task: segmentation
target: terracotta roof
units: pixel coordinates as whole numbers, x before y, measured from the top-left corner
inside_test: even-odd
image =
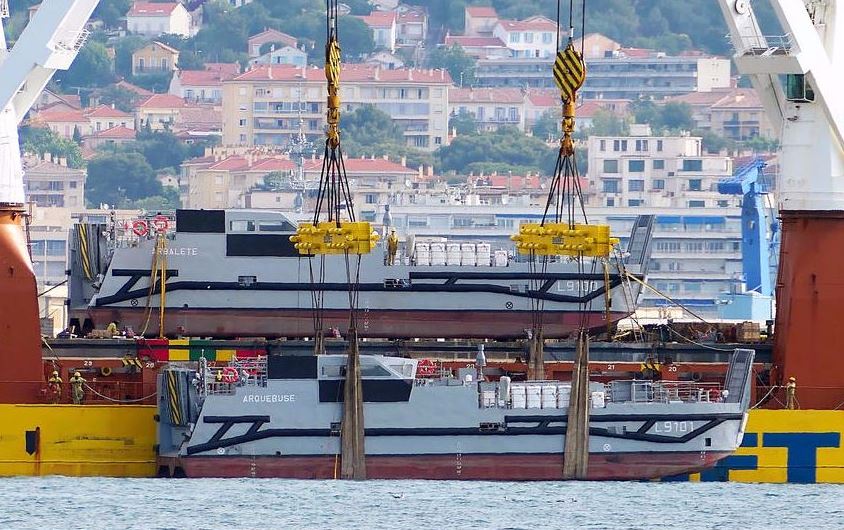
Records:
[[[91,134],[90,137],[106,139],[134,140],[136,137],[137,131],[121,126],[116,126],[111,128]]]
[[[559,91],[555,89],[531,89],[527,95],[528,100],[533,106],[540,107],[556,107],[561,106],[561,100]]]
[[[295,169],[296,165],[292,160],[280,158],[266,158],[255,161],[250,169],[258,171],[289,171]]]
[[[180,51],[168,45],[158,41],[153,41],[139,49],[135,52],[142,50],[149,47],[153,47],[157,46],[161,48],[165,51],[171,54],[176,55],[180,54]]]
[[[284,42],[284,43],[295,47],[297,44],[297,40],[295,37],[274,29],[269,29],[249,37],[248,42],[251,47],[253,41],[257,41],[263,43],[275,41]]]
[[[189,106],[185,100],[177,96],[170,94],[153,94],[138,105],[138,108],[156,108],[161,109],[180,108],[184,108]]]
[[[390,27],[397,22],[397,14],[393,11],[373,11],[368,15],[355,17],[360,19],[371,27]]]
[[[508,20],[499,20],[498,23],[506,31],[556,31],[557,27],[556,23],[546,17],[540,16],[535,16],[520,21]]]
[[[222,128],[222,112],[211,107],[206,106],[184,107],[180,112],[181,125],[185,127],[203,127]]]
[[[369,81],[390,83],[395,82],[435,84],[451,84],[452,80],[447,71],[436,69],[409,69],[405,68],[393,69],[383,69],[376,65],[358,64],[349,64],[344,66],[341,76],[342,82],[352,82]],[[324,82],[324,71],[315,67],[303,68],[292,65],[260,65],[232,79],[231,81],[313,81]]]
[[[115,84],[115,86],[135,93],[141,96],[150,96],[154,93],[150,91],[124,80],[121,80]]]
[[[762,108],[762,103],[756,91],[748,88],[737,88],[713,105],[713,108],[735,109]]]
[[[220,86],[223,80],[232,77],[231,75],[225,75],[215,71],[183,70],[176,73],[182,86]]]
[[[465,9],[465,13],[473,17],[490,17],[497,18],[498,15],[494,7],[487,6],[467,6]]]
[[[209,71],[218,72],[224,75],[229,75],[233,76],[239,74],[241,69],[239,63],[205,63],[204,68],[205,71]]]
[[[717,108],[759,108],[763,107],[756,91],[750,88],[719,88],[706,92],[694,92],[670,98],[669,101],[686,103],[693,106],[701,106]]]
[[[175,2],[171,3],[135,2],[132,6],[126,16],[143,16],[147,17],[154,16],[169,16],[177,8],[179,4]]]
[[[207,169],[212,170],[237,170],[249,167],[246,157],[238,155],[234,155],[225,158],[209,166]]]
[[[50,110],[36,114],[32,121],[45,122],[87,122],[87,119],[81,110],[67,111],[48,111]]]
[[[448,46],[455,44],[465,47],[499,47],[506,48],[505,43],[500,38],[496,37],[461,36],[455,36],[447,35],[444,40],[444,44]]]
[[[449,90],[449,103],[522,103],[525,96],[521,89],[517,88],[453,88]]]
[[[100,117],[105,118],[109,117],[120,118],[129,118],[133,115],[107,105],[101,105],[92,109],[85,109],[84,115],[89,118],[94,117]]]
[[[420,23],[426,19],[426,13],[416,10],[409,10],[402,13],[399,13],[397,17],[397,22],[405,24],[408,23]]]
[[[617,51],[623,56],[629,58],[649,58],[656,52],[652,49],[638,48],[622,48]]]
[[[378,173],[401,174],[417,174],[416,170],[401,165],[401,164],[381,158],[349,158],[345,160],[345,167],[348,173]],[[305,160],[304,167],[306,171],[320,171],[322,166],[322,159]]]

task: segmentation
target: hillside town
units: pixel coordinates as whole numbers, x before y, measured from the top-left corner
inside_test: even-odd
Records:
[[[236,46],[238,51],[207,49],[205,36],[221,18],[256,9],[257,1],[231,0],[227,2],[132,2],[127,11],[93,20],[76,66],[46,88],[21,129],[21,143],[26,153],[25,180],[31,211],[31,251],[40,284],[51,292],[41,301],[45,320],[63,321],[68,232],[75,221],[130,220],[175,209],[269,208],[305,219],[314,206],[323,150],[327,93],[319,40],[260,25]],[[462,11],[463,28],[437,27],[426,7],[380,0],[358,15],[356,5],[341,5],[357,40],[344,54],[341,124],[354,203],[360,219],[396,229],[402,241],[413,237],[505,242],[522,221],[534,221],[541,215],[559,136],[561,103],[550,72],[558,44],[556,23],[540,14],[517,20],[501,17],[493,7],[469,5]],[[719,194],[716,184],[756,158],[767,161],[766,174],[775,175],[778,130],[768,121],[757,93],[733,73],[730,58],[692,49],[675,52],[633,46],[599,33],[574,35],[586,58],[588,74],[577,109],[576,134],[584,194],[590,215],[627,234],[637,213],[657,214],[650,280],[660,290],[710,316],[723,316],[722,297],[741,288],[741,196]],[[649,292],[641,306],[659,311],[665,300]],[[36,16],[38,5],[32,5],[25,16]],[[774,192],[772,177],[764,184]]]

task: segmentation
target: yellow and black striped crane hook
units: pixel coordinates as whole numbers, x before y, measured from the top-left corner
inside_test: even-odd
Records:
[[[558,51],[553,67],[553,77],[560,92],[563,109],[561,148],[565,156],[572,156],[575,152],[572,137],[574,129],[575,108],[577,92],[582,86],[586,78],[586,66],[581,53],[576,50],[571,39],[565,49]]]

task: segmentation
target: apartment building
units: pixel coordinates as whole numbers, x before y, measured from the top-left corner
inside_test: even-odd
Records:
[[[464,12],[464,35],[468,36],[487,37],[491,37],[498,21],[498,15],[494,7],[486,6],[466,6]]]
[[[323,70],[315,68],[299,68],[287,65],[257,67],[223,83],[223,145],[261,145],[284,146],[300,131],[299,119],[303,120],[304,132],[312,140],[318,140],[323,134],[327,95]],[[448,142],[448,97],[451,78],[445,70],[399,69],[388,70],[371,65],[348,64],[344,66],[341,88],[342,112],[350,112],[363,105],[373,105],[391,116],[403,130],[407,145],[428,150],[433,150]]]
[[[710,130],[723,137],[735,140],[745,140],[759,136],[776,139],[779,135],[779,130],[772,127],[756,91],[751,88],[731,88],[712,89],[712,91],[692,93],[671,98],[670,100],[685,103],[691,106],[696,129]]]
[[[48,128],[61,137],[69,139],[73,137],[74,131],[78,131],[79,135],[86,137],[96,132],[119,126],[134,129],[133,115],[107,105],[98,106],[81,110],[58,110],[60,107],[51,107],[33,116],[30,122],[32,126]]]
[[[525,130],[525,118],[526,92],[520,89],[512,88],[452,88],[449,93],[449,115],[471,114],[477,123],[480,131],[494,131],[503,126],[514,126],[523,131]]]
[[[250,37],[247,42],[247,48],[250,59],[258,58],[264,53],[274,44],[278,48],[286,46],[297,48],[298,42],[295,37],[274,29],[268,29]]]
[[[729,59],[713,57],[681,56],[672,57],[656,52],[647,51],[632,58],[620,52],[610,57],[587,58],[587,79],[579,94],[588,99],[636,99],[642,97],[658,99],[694,92],[704,92],[719,88],[729,87],[731,83]],[[553,58],[511,57],[496,57],[478,60],[475,75],[478,85],[488,87],[521,87],[554,88],[554,81],[551,73]]]
[[[421,6],[414,6],[400,5],[397,11],[397,46],[402,47],[413,47],[423,45],[425,41],[428,31],[428,17],[427,10]]]
[[[596,191],[593,206],[620,207],[643,207],[686,208],[690,210],[704,208],[724,208],[737,206],[738,198],[719,194],[716,185],[719,180],[732,175],[732,160],[728,157],[703,153],[700,137],[685,136],[671,137],[655,137],[649,135],[649,126],[632,126],[630,136],[618,137],[590,137],[588,141],[588,160],[590,186]]]
[[[262,207],[287,208],[298,193],[307,193],[302,201],[314,200],[322,167],[322,159],[314,157],[303,160],[301,181],[285,192],[266,188],[264,178],[271,173],[279,173],[290,179],[295,178],[298,171],[296,163],[286,156],[276,153],[263,153],[259,150],[245,150],[231,155],[219,154],[187,161],[183,164],[180,179],[180,188],[184,197],[183,204],[192,208]],[[418,170],[407,167],[402,163],[381,158],[346,158],[345,163],[346,171],[352,188],[356,190],[376,189],[380,187],[399,189],[407,180],[418,176]],[[377,196],[364,196],[357,212],[374,212],[374,207],[367,208],[363,206],[376,204]]]
[[[42,158],[24,158],[24,184],[27,201],[41,207],[63,207],[80,208],[84,206],[84,188],[86,176],[86,170],[69,168],[65,159],[54,159],[49,154]]]
[[[240,65],[236,63],[207,63],[204,70],[177,70],[170,82],[169,93],[191,103],[207,103],[220,104],[222,100],[222,81],[240,74]]]

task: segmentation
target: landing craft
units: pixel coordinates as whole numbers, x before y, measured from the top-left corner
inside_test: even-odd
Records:
[[[163,334],[223,338],[256,336],[269,337],[313,337],[312,278],[321,276],[319,260],[302,259],[290,241],[297,225],[280,211],[235,209],[231,210],[177,210],[174,231],[163,236],[167,244],[156,246],[156,236],[78,224],[71,239],[71,324],[82,330],[116,321],[146,336],[158,336],[158,318],[148,318],[150,312],[159,313],[161,295],[157,284],[150,290],[152,254],[166,255],[165,316]],[[544,300],[546,338],[564,337],[579,325],[581,305],[587,308],[588,327],[602,328],[633,313],[642,287],[625,276],[625,272],[643,279],[649,257],[653,216],[639,216],[629,237],[626,255],[611,262],[609,277],[589,261],[580,273],[575,262],[560,258],[549,264],[546,272],[531,271],[528,261],[520,261],[486,243],[419,243],[388,266],[383,250],[363,256],[360,281],[360,336],[387,338],[523,338],[532,324],[531,299]],[[340,255],[326,258],[323,284],[326,327],[344,330],[348,324],[348,286]],[[609,286],[609,309],[604,294]]]

